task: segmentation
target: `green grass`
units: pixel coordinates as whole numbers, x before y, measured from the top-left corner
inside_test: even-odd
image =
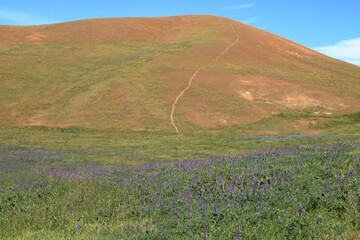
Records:
[[[211,156],[228,155],[234,155],[239,153],[281,147],[305,146],[319,143],[326,144],[331,144],[337,142],[360,142],[360,135],[345,134],[343,135],[310,135],[258,136],[243,136],[238,134],[235,129],[224,131],[203,133],[197,132],[181,135],[170,133],[167,134],[149,131],[131,131],[127,132],[107,131],[103,131],[76,127],[60,128],[38,127],[0,127],[0,143],[4,145],[13,145],[34,148],[57,149],[65,152],[71,150],[76,149],[81,150],[75,155],[81,158],[87,160],[128,165],[135,165],[154,162],[158,162],[176,160],[186,160],[204,158]],[[78,158],[73,156],[69,160],[74,159]],[[122,156],[121,153],[128,153]]]
[[[95,43],[55,43],[38,45],[34,44],[18,45],[10,45],[1,52],[0,60],[3,64],[0,70],[2,80],[0,84],[0,108],[2,112],[1,124],[11,125],[24,124],[32,116],[43,120],[51,125],[91,125],[95,127],[104,127],[103,123],[110,119],[106,127],[134,122],[138,124],[149,117],[148,109],[168,109],[170,104],[161,95],[165,85],[159,84],[159,78],[150,73],[152,66],[151,62],[160,56],[170,55],[172,50],[180,52],[195,47],[195,42],[188,41],[176,44],[117,42]],[[159,113],[153,111],[155,115]]]
[[[84,164],[77,162],[65,164],[62,159],[52,163],[42,160],[22,158],[23,170],[11,164],[11,160],[2,160],[6,170],[17,175],[2,175],[1,181],[2,185],[0,200],[0,236],[5,239],[40,239],[45,236],[50,239],[204,239],[205,226],[207,239],[235,239],[238,230],[244,239],[319,239],[329,238],[356,239],[359,233],[359,170],[357,165],[360,157],[359,146],[342,144],[327,147],[316,147],[285,149],[227,158],[223,157],[213,161],[197,162],[185,162],[181,164],[160,165],[153,167],[130,168],[126,172],[118,167],[122,165],[103,166],[88,162]],[[21,149],[22,154],[27,151]],[[9,151],[18,151],[10,148]]]

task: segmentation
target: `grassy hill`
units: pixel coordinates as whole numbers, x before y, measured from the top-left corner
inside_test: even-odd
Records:
[[[240,239],[359,239],[360,220],[359,216],[360,130],[360,68],[328,57],[275,35],[226,18],[210,16],[176,16],[178,17],[95,19],[39,26],[0,26],[0,227],[0,239],[85,239]],[[181,134],[177,134],[170,119],[174,101],[179,98],[173,116]],[[188,85],[187,91],[177,98]]]
[[[110,130],[175,132],[170,120],[171,107],[176,97],[187,85],[190,78],[199,67],[209,62],[225,49],[236,38],[232,26],[239,36],[239,41],[223,56],[201,70],[194,80],[193,84],[177,103],[174,118],[182,133],[201,131],[229,131],[247,134],[302,133],[336,132],[346,130],[348,125],[359,130],[359,122],[356,114],[360,109],[360,67],[333,59],[278,36],[226,18],[200,15],[152,18],[128,18],[94,19],[39,26],[0,26],[0,126],[33,126],[66,127],[72,126]]]

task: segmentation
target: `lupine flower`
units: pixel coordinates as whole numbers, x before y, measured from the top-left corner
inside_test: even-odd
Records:
[[[204,226],[203,231],[203,239],[206,240],[207,238],[207,233],[206,226]]]
[[[206,214],[206,209],[205,205],[201,204],[201,207],[203,216],[207,215]]]
[[[97,227],[96,225],[95,230],[98,231],[98,226]]]
[[[288,186],[290,186],[291,178],[291,176],[288,176],[286,184]]]
[[[281,179],[281,183],[284,184],[285,176],[284,172],[283,174],[282,172]]]
[[[236,240],[241,240],[241,233],[239,229],[236,231]]]
[[[258,183],[259,182],[255,181],[253,187],[254,194],[257,190],[258,188]]]
[[[237,180],[237,176],[233,176],[233,181],[236,185]]]
[[[179,209],[175,209],[175,212],[174,212],[177,222],[179,219]]]
[[[316,220],[317,225],[318,224],[321,223],[322,220],[319,216]]]
[[[146,226],[145,224],[146,227],[146,231],[149,232],[150,230],[149,222],[147,220],[146,222]]]
[[[304,210],[303,206],[299,206],[298,208],[298,212],[300,216],[303,214]]]
[[[340,175],[342,176],[338,179],[337,183],[340,184],[345,180],[345,176],[344,175]]]
[[[139,226],[137,226],[136,229],[136,234],[139,235],[140,233]]]
[[[241,205],[244,206],[245,204],[245,200],[243,196],[241,200]]]
[[[295,229],[292,227],[288,227],[288,231],[293,231]]]
[[[230,205],[230,201],[228,197],[226,200],[226,206],[229,207]]]
[[[277,223],[280,224],[283,222],[278,216]]]
[[[349,168],[349,176],[352,176],[353,174],[353,167],[351,165]]]
[[[80,224],[77,224],[77,231],[80,231],[81,227]]]

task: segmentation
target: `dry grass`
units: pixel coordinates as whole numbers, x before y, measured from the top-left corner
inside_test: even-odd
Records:
[[[94,19],[48,25],[24,27],[0,26],[0,99],[1,125],[9,126],[28,125],[41,125],[57,127],[80,126],[102,129],[168,131],[173,131],[169,117],[172,103],[177,95],[186,85],[189,78],[197,68],[217,56],[234,38],[230,23],[234,24],[235,29],[240,36],[239,42],[228,52],[196,77],[191,88],[178,103],[175,117],[180,128],[185,132],[203,129],[209,127],[234,126],[255,123],[272,115],[291,111],[310,112],[323,116],[356,112],[360,110],[360,68],[325,56],[273,34],[224,18],[209,16],[176,16],[178,17]],[[265,132],[278,133],[284,128],[299,132],[319,132],[307,126],[314,124],[312,120],[302,118],[297,121],[281,121],[260,129]]]

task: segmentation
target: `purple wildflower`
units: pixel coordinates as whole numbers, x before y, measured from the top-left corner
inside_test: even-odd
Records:
[[[213,210],[215,213],[219,210],[219,206],[216,204],[213,205]]]
[[[139,235],[140,233],[139,226],[137,226],[136,229],[136,234]]]
[[[281,183],[284,184],[285,176],[284,172],[283,174],[282,172],[281,179]]]
[[[146,227],[146,231],[149,232],[150,230],[149,222],[147,220],[145,226]]]
[[[277,223],[280,224],[283,222],[278,216]]]
[[[236,231],[236,240],[241,240],[241,233],[239,229]]]
[[[349,168],[349,176],[352,176],[353,174],[353,167],[351,165]]]
[[[254,194],[257,190],[258,188],[258,183],[259,182],[255,181],[253,187]]]
[[[319,216],[316,220],[317,225],[318,224],[321,223],[322,220]]]
[[[179,219],[179,209],[175,209],[174,215],[175,213],[176,221],[180,220]]]
[[[233,176],[233,181],[236,185],[237,180],[237,176]]]
[[[326,196],[327,192],[327,191],[328,186],[325,182],[323,192],[323,196]]]
[[[98,231],[98,226],[97,227],[96,225],[95,230]]]
[[[206,214],[206,208],[204,204],[201,204],[201,207],[203,216],[207,215]]]
[[[273,186],[273,179],[271,177],[269,186],[272,190]]]
[[[204,226],[203,231],[203,239],[206,240],[207,238],[207,233],[206,226]]]
[[[80,224],[77,224],[77,231],[80,231],[81,227]]]
[[[340,178],[338,179],[337,183],[340,184],[345,180],[345,176],[342,174]]]
[[[228,197],[226,200],[226,206],[229,207],[230,205],[230,201]]]
[[[304,212],[304,210],[303,206],[299,206],[298,209],[299,216],[301,216]]]
[[[294,227],[288,227],[288,231],[293,231],[294,229]]]
[[[286,185],[289,186],[291,181],[291,176],[292,175],[288,176],[287,180]]]

